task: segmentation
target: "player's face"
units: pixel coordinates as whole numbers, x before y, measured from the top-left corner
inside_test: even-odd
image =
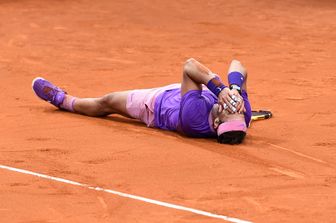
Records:
[[[244,114],[235,113],[233,114],[228,112],[227,110],[223,110],[221,107],[221,106],[218,105],[213,107],[214,125],[214,127],[216,130],[219,125],[220,124],[229,121],[235,120],[239,120],[244,121]]]

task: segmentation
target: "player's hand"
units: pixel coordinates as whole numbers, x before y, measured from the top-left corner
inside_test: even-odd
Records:
[[[231,94],[233,94],[230,89],[226,87],[226,88],[223,89],[218,96],[218,102],[220,106],[219,112],[223,111],[222,110],[222,109],[226,110],[230,113],[235,113],[237,112],[237,108],[236,107],[237,103],[236,101],[232,99]]]
[[[238,113],[242,113],[246,111],[244,105],[244,101],[242,97],[236,89],[231,89],[233,90],[230,90],[229,94],[230,98],[234,100],[235,103],[234,104],[236,109]]]

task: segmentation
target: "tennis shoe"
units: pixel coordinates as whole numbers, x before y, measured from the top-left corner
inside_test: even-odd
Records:
[[[40,77],[38,77],[33,80],[32,85],[33,90],[38,97],[46,101],[47,101],[57,107],[61,107],[60,106],[65,98],[66,92],[54,85],[48,81]]]

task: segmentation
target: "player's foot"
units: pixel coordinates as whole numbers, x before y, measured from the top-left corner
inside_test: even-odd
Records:
[[[44,100],[49,102],[59,108],[65,98],[66,92],[54,85],[48,81],[40,77],[38,77],[33,80],[32,85],[33,90],[37,96]]]

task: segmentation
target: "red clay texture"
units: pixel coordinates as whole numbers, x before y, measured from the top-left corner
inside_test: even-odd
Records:
[[[161,1],[157,0],[111,1],[68,0],[58,1],[32,0],[1,0],[0,5],[0,98],[1,102],[0,121],[0,164],[29,170],[93,185],[255,222],[334,222],[336,217],[336,71],[336,1],[293,0],[273,1],[227,0]],[[35,76],[43,76],[67,90],[70,94],[81,97],[97,97],[109,92],[130,89],[155,87],[180,82],[183,62],[190,57],[196,58],[224,78],[231,59],[239,59],[247,67],[249,75],[248,86],[249,97],[254,109],[271,109],[275,117],[269,120],[253,122],[246,139],[241,146],[219,145],[215,139],[190,139],[171,132],[148,128],[136,121],[112,115],[106,118],[92,118],[61,111],[37,98],[31,90],[31,82]],[[150,204],[6,170],[0,168],[0,222],[177,222],[222,222],[224,221]]]

